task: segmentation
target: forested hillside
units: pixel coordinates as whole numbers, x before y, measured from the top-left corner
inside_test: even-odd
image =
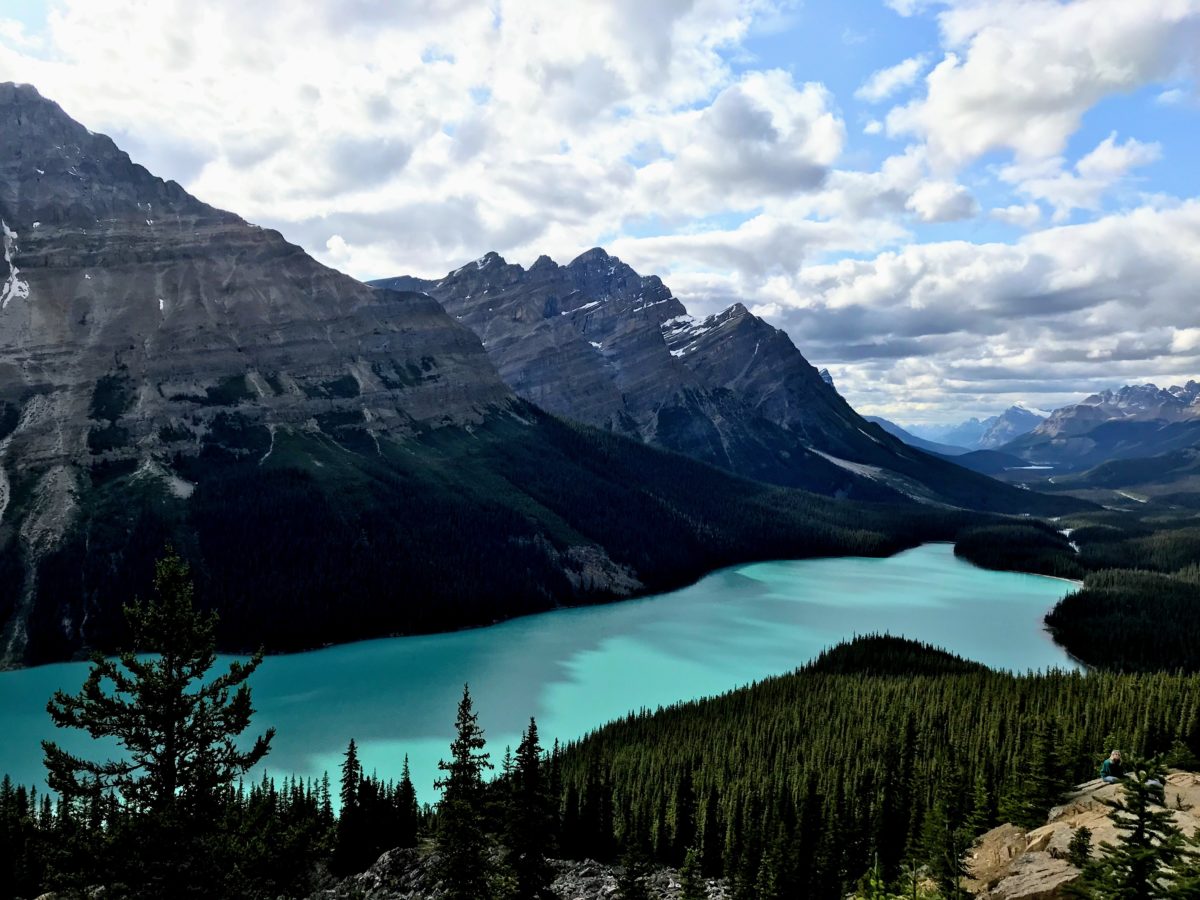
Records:
[[[9,853],[0,872],[0,897],[105,883],[151,897],[154,883],[170,883],[190,897],[218,885],[222,896],[253,898],[304,896],[334,876],[360,871],[387,849],[421,844],[452,896],[482,900],[512,897],[515,883],[547,884],[546,856],[621,862],[634,875],[657,863],[679,866],[693,885],[702,875],[727,877],[736,900],[842,897],[867,877],[899,887],[913,871],[938,883],[949,897],[971,839],[1001,821],[1037,826],[1068,786],[1095,777],[1100,760],[1115,746],[1132,756],[1161,754],[1170,764],[1195,767],[1200,750],[1200,675],[1057,672],[1021,675],[996,672],[914,641],[874,635],[837,646],[799,671],[707,699],[635,715],[603,727],[579,742],[543,753],[532,721],[515,756],[499,754],[479,728],[468,693],[460,704],[455,742],[442,769],[455,799],[433,810],[416,808],[408,771],[366,774],[350,741],[337,783],[271,782],[189,794],[169,840],[155,826],[161,815],[80,783],[78,799],[67,805],[5,782],[0,787],[0,837]],[[150,716],[130,732],[157,726]]]
[[[1084,581],[1082,587],[1061,600],[1045,618],[1054,636],[1073,656],[1088,664],[1118,671],[1200,671],[1200,529],[1188,510],[1169,513],[1152,509],[1142,512],[1106,510],[1072,516],[1054,524],[1030,522],[992,524],[963,531],[956,545],[956,554],[987,568],[1020,570]]]
[[[221,611],[220,640],[224,648],[288,650],[382,634],[426,632],[487,623],[564,604],[590,603],[680,586],[715,568],[747,560],[838,555],[885,555],[927,540],[951,540],[965,526],[988,520],[982,515],[931,507],[852,503],[746,481],[696,461],[591,428],[573,426],[520,402],[511,413],[469,429],[447,426],[406,442],[358,447],[351,432],[331,436],[271,431],[231,417],[199,456],[178,458],[175,466],[196,489],[186,501],[130,468],[102,470],[77,522],[37,570],[41,592],[57,601],[35,608],[30,618],[27,663],[61,660],[80,650],[81,633],[62,624],[86,622],[87,645],[110,649],[123,639],[120,608],[129,597],[144,595],[165,541],[172,541],[196,572],[198,603]],[[9,616],[20,593],[22,563],[18,553],[0,556],[0,621]]]
[[[1019,676],[986,670],[912,642],[875,638],[845,644],[800,671],[724,695],[614,722],[566,750],[562,758],[562,847],[571,854],[616,854],[622,847],[646,845],[660,861],[678,864],[689,846],[699,848],[705,871],[732,876],[737,898],[839,897],[877,861],[886,880],[897,878],[904,863],[930,864],[935,875],[948,876],[942,860],[960,855],[973,836],[1001,821],[1039,824],[1065,785],[1091,779],[1107,750],[1115,745],[1135,754],[1172,753],[1179,763],[1200,754],[1200,676],[1091,674],[1056,672]]]

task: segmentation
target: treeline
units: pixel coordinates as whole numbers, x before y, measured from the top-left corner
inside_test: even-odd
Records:
[[[853,503],[747,481],[693,460],[600,431],[571,425],[523,405],[472,429],[442,427],[404,443],[355,441],[348,434],[270,434],[265,427],[229,412],[200,443],[200,453],[176,458],[173,471],[196,488],[186,502],[172,496],[161,481],[128,468],[97,466],[68,535],[40,564],[28,625],[27,663],[67,660],[83,647],[110,650],[128,641],[120,607],[130,596],[145,596],[165,535],[193,567],[200,606],[221,612],[218,638],[223,650],[293,650],[372,636],[443,631],[542,610],[679,587],[720,566],[762,559],[846,555],[886,555],[927,540],[949,540],[986,517],[921,506]],[[25,575],[15,542],[0,550],[1,616],[17,614],[2,598],[19,596]]]
[[[725,876],[738,900],[841,897],[870,878],[875,887],[933,877],[947,897],[956,896],[966,850],[975,836],[1002,821],[1039,825],[1068,786],[1094,777],[1101,758],[1115,745],[1133,756],[1165,753],[1172,764],[1195,767],[1200,749],[1200,676],[1063,673],[1012,676],[907,640],[872,635],[834,648],[800,671],[713,698],[628,717],[569,746],[544,752],[532,720],[514,757],[506,754],[490,781],[493,758],[465,693],[441,784],[445,792],[439,809],[417,808],[407,767],[395,784],[364,774],[353,741],[346,750],[336,801],[327,780],[231,786],[214,794],[204,815],[162,832],[160,819],[113,791],[85,791],[86,799],[51,800],[5,783],[0,788],[0,837],[11,851],[0,879],[9,897],[106,885],[112,896],[194,895],[257,898],[306,895],[339,876],[362,870],[389,848],[423,845],[450,896],[480,900],[545,897],[552,875],[548,855],[620,862],[628,874],[620,896],[638,897],[638,878],[656,863],[682,867],[694,886],[702,876]]]
[[[1196,568],[1192,567],[1174,576],[1141,570],[1107,570],[1087,575],[1082,588],[1066,596],[1045,616],[1055,640],[1081,661],[1117,671],[1197,671],[1200,667],[1200,581],[1195,578]]]
[[[963,531],[956,545],[955,554],[987,568],[1017,570],[1082,580],[1084,585],[1061,600],[1045,618],[1056,640],[1083,663],[1115,671],[1200,671],[1200,530],[1189,515],[1174,519],[1105,511],[1075,516],[1060,524],[1071,526],[1069,538],[1049,524],[1029,522],[988,525]]]
[[[1025,572],[1080,580],[1088,570],[1079,560],[1068,539],[1050,525],[1033,522],[1021,522],[990,525],[966,529],[957,539],[954,554],[984,568]]]
[[[840,897],[875,865],[887,883],[901,878],[904,870],[924,866],[949,889],[972,837],[1002,821],[1039,825],[1066,786],[1095,777],[1100,760],[1113,747],[1143,755],[1167,753],[1173,763],[1194,765],[1200,750],[1200,676],[1058,672],[1021,676],[985,670],[899,639],[876,638],[842,647],[798,672],[723,695],[612,723],[565,750],[560,763],[563,784],[561,846],[569,855],[614,856],[624,847],[646,847],[660,863],[679,864],[688,848],[697,848],[705,872],[731,877],[736,898]],[[881,663],[880,645],[891,645]]]
[[[13,784],[7,775],[0,783],[0,898],[35,897],[48,890],[81,893],[102,884],[111,896],[168,896],[154,892],[162,887],[182,892],[171,895],[269,898],[305,895],[333,876],[362,871],[388,849],[415,846],[418,831],[425,829],[433,814],[428,808],[417,809],[407,772],[395,785],[358,772],[357,777],[343,773],[341,792],[355,797],[337,808],[332,801],[327,777],[320,782],[286,779],[281,783],[267,777],[251,786],[240,784],[215,796],[209,806],[210,819],[204,829],[158,831],[146,827],[139,814],[110,792],[94,792],[84,803]],[[171,871],[178,879],[164,884],[163,870]]]

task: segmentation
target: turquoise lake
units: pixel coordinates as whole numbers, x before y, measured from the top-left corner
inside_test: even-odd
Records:
[[[348,739],[356,739],[365,769],[396,777],[407,753],[422,800],[431,800],[437,760],[446,755],[462,684],[469,683],[496,763],[508,745],[515,747],[530,716],[536,716],[544,743],[575,738],[627,712],[715,694],[801,665],[827,647],[860,633],[883,632],[924,640],[991,666],[1019,671],[1075,665],[1043,630],[1042,615],[1073,586],[1055,578],[982,570],[956,559],[950,544],[928,544],[885,559],[839,558],[754,563],[718,571],[681,590],[640,600],[541,614],[479,629],[436,635],[375,640],[267,659],[252,680],[257,728],[278,728],[267,768],[275,775],[318,776],[327,769],[334,779]],[[52,736],[74,752],[96,754],[87,737],[55,732],[44,709],[54,689],[78,690],[88,667],[80,662],[0,673],[0,771],[23,783],[44,786],[39,740]]]

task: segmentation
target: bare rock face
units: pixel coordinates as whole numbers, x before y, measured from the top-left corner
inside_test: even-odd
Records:
[[[1109,785],[1097,780],[1078,786],[1063,805],[1052,810],[1045,825],[1027,832],[1011,824],[1000,825],[978,838],[968,856],[968,890],[988,900],[1057,900],[1068,896],[1067,887],[1080,877],[1080,871],[1066,860],[1069,844],[1077,829],[1084,827],[1090,829],[1093,856],[1097,855],[1102,844],[1119,842],[1121,835],[1114,826],[1104,801],[1118,797],[1120,784]],[[1176,825],[1186,834],[1195,834],[1200,827],[1200,776],[1189,772],[1175,771],[1169,774],[1165,787],[1165,806],[1170,809]]]
[[[450,320],[436,302],[424,294],[374,290],[318,263],[277,234],[198,201],[176,184],[154,177],[103,136],[89,131],[28,85],[2,84],[0,93],[0,236],[0,546],[11,565],[0,576],[0,664],[22,660],[28,640],[28,620],[38,603],[37,564],[88,511],[97,488],[108,474],[136,472],[183,498],[195,487],[176,473],[172,461],[198,457],[216,448],[262,457],[272,451],[275,435],[293,432],[326,437],[342,445],[369,445],[385,435],[399,439],[446,425],[468,426],[514,401],[472,332]],[[79,622],[64,614],[62,628],[77,633]]]
[[[335,886],[313,895],[310,900],[437,900],[445,895],[435,874],[436,853],[427,854],[415,849],[396,849],[385,853],[365,872],[347,878]],[[617,885],[618,868],[591,861],[550,860],[557,876],[550,887],[554,895],[562,900],[619,900]],[[656,900],[678,900],[682,888],[676,870],[664,868],[653,872],[645,882],[649,895]],[[709,900],[729,900],[730,894],[727,883],[720,879],[710,879],[707,886]]]
[[[378,292],[321,265],[280,236],[204,204],[131,162],[107,137],[89,132],[28,86],[0,85],[0,105],[6,126],[0,136],[0,218],[3,222],[10,283],[0,310],[0,398],[17,416],[7,453],[35,468],[150,456],[193,448],[221,410],[235,408],[245,418],[299,426],[322,414],[352,412],[369,432],[405,432],[426,422],[471,419],[509,395],[468,331],[454,325],[424,295]]]
[[[694,319],[657,276],[643,276],[601,248],[593,248],[564,266],[543,255],[527,271],[492,252],[436,281],[405,276],[373,282],[377,287],[425,290],[479,336],[505,382],[519,396],[561,416],[637,438],[757,480],[843,497],[902,502],[922,502],[1027,513],[1041,500],[917,451],[858,415],[796,347],[788,335],[737,303],[707,319]]]
[[[506,383],[519,396],[565,418],[606,429],[691,456],[751,478],[843,496],[903,500],[892,488],[830,461],[798,441],[783,422],[772,421],[723,384],[724,368],[712,365],[723,356],[701,353],[689,359],[702,345],[684,348],[710,329],[693,322],[682,305],[656,275],[644,277],[600,248],[593,248],[563,267],[543,255],[527,271],[492,252],[434,282],[402,277],[373,283],[380,287],[419,287],[438,299],[453,317],[476,332]],[[837,405],[845,406],[792,346],[787,336],[756,318],[756,324],[789,345],[797,365],[795,383],[806,382],[805,389],[834,395]],[[739,379],[753,384],[757,373],[741,373]]]

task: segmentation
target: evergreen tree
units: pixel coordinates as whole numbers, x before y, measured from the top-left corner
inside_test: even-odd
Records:
[[[400,781],[395,791],[394,802],[396,809],[397,823],[396,846],[403,848],[416,847],[421,815],[411,774],[407,753],[404,759]]]
[[[361,764],[358,757],[356,742],[352,737],[348,744],[341,769],[340,792],[339,796],[343,814],[348,809],[357,809],[359,805],[360,793],[363,776]]]
[[[435,783],[444,792],[438,811],[439,874],[450,900],[487,900],[493,896],[491,884],[492,870],[485,827],[483,771],[491,768],[489,754],[482,752],[486,741],[475,714],[468,686],[464,686],[463,696],[458,708],[455,739],[451,745],[451,760],[439,761],[439,769],[447,774]]]
[[[699,834],[700,838],[700,861],[703,874],[710,877],[719,876],[722,870],[723,828],[721,817],[720,799],[715,786],[710,786],[703,809],[702,822]]]
[[[320,820],[322,827],[327,830],[332,828],[335,820],[332,806],[331,791],[328,771],[324,771],[322,775],[319,797]]]
[[[1011,783],[1002,800],[1000,810],[1001,819],[1026,828],[1036,827],[1044,822],[1049,811],[1058,800],[1067,781],[1065,770],[1060,758],[1059,730],[1055,722],[1039,716],[1034,723],[1026,750],[1019,757],[1015,781]]]
[[[1170,880],[1169,896],[1174,900],[1200,900],[1200,829],[1187,840],[1184,858],[1175,864],[1174,871]]]
[[[943,896],[949,900],[958,900],[966,895],[961,887],[961,879],[966,874],[963,862],[963,855],[969,843],[956,823],[950,802],[944,793],[940,792],[925,820],[923,828],[923,844],[929,863],[930,871],[940,887]]]
[[[681,891],[679,900],[707,900],[708,894],[706,882],[702,874],[700,854],[695,848],[689,848],[685,854],[684,861],[680,871]]]
[[[934,802],[923,823],[922,842],[932,875],[937,882],[944,896],[953,900],[965,896],[961,886],[961,879],[966,874],[963,860],[964,852],[971,842],[965,833],[962,803],[963,781],[961,769],[955,760],[951,760],[946,772],[936,786]]]
[[[650,867],[645,851],[633,845],[622,856],[622,868],[617,877],[617,897],[621,900],[651,900],[649,888],[646,882],[650,874]]]
[[[1067,857],[1069,862],[1078,868],[1082,869],[1086,867],[1090,861],[1092,842],[1092,831],[1084,825],[1074,831],[1068,846]]]
[[[965,822],[964,831],[970,837],[975,837],[989,830],[993,825],[995,818],[992,806],[992,793],[989,787],[985,772],[981,768],[976,775],[973,791],[971,810]]]
[[[158,896],[212,895],[230,862],[219,858],[216,828],[223,797],[240,775],[259,763],[269,750],[274,731],[270,728],[243,751],[236,740],[249,726],[253,710],[247,680],[262,661],[261,651],[246,662],[232,662],[226,672],[205,681],[216,660],[216,614],[196,611],[189,567],[171,548],[156,565],[153,599],[124,607],[134,646],[110,660],[98,655],[78,695],[57,691],[46,707],[56,727],[85,729],[93,738],[115,737],[123,750],[123,758],[97,763],[72,755],[51,740],[43,743],[49,786],[70,803],[113,789],[120,795],[125,830],[117,856],[123,857],[130,892]]]
[[[505,840],[508,852],[507,863],[514,874],[517,900],[541,900],[552,896],[549,888],[554,876],[545,854],[555,825],[548,793],[536,722],[532,717],[529,726],[522,736],[512,768],[511,782],[506,819]]]
[[[376,858],[363,801],[368,792],[357,750],[356,742],[351,737],[344,755],[341,771],[339,796],[340,808],[336,829],[331,867],[334,872],[340,875],[346,875],[364,871]]]
[[[1098,900],[1147,900],[1165,896],[1164,882],[1175,867],[1188,860],[1184,836],[1174,823],[1171,812],[1162,805],[1165,770],[1156,760],[1144,765],[1134,763],[1129,766],[1130,777],[1122,782],[1121,796],[1114,800],[1105,801],[1110,808],[1109,816],[1122,836],[1119,844],[1101,843],[1099,858],[1086,866],[1077,890],[1080,895]],[[1156,780],[1160,785],[1149,784]]]

